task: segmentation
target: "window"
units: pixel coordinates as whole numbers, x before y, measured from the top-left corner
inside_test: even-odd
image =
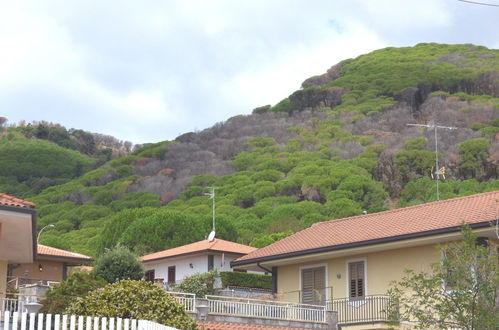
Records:
[[[176,271],[176,267],[174,266],[169,266],[168,269],[168,283],[175,283],[176,281],[175,275]]]
[[[354,299],[363,299],[365,295],[365,261],[358,261],[354,262],[348,262],[349,286],[349,298]]]
[[[302,281],[301,296],[301,302],[305,304],[315,304],[315,305],[324,303],[326,299],[325,276],[325,267],[318,267],[314,268],[303,269],[301,272]]]
[[[150,282],[154,282],[155,276],[155,270],[153,269],[151,270],[149,270],[145,272],[145,280]]]

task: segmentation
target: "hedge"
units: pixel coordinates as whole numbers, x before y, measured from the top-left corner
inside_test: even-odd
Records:
[[[263,275],[250,273],[236,272],[221,272],[220,274],[222,281],[223,287],[232,286],[246,287],[253,288],[272,289],[272,277],[269,275]]]

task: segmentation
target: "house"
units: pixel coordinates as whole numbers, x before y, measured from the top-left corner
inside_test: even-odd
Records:
[[[91,257],[81,254],[60,249],[40,244],[37,245],[37,254],[34,261],[30,263],[9,263],[8,274],[9,284],[16,289],[23,285],[36,284],[49,285],[52,283],[59,282],[67,278],[72,268],[94,261]]]
[[[230,262],[238,258],[256,250],[255,248],[241,244],[228,241],[221,239],[215,238],[212,240],[204,240],[162,251],[143,256],[140,258],[144,265],[146,270],[145,276],[147,280],[171,283],[181,282],[184,278],[194,274],[207,272],[213,269],[221,271],[231,271]]]
[[[412,269],[416,271],[430,270],[430,265],[442,259],[437,244],[459,240],[461,236],[461,225],[466,222],[480,239],[491,245],[499,244],[496,225],[499,214],[499,191],[485,193],[375,213],[316,223],[310,227],[272,244],[252,252],[232,262],[232,267],[249,270],[271,270],[273,278],[273,291],[278,299],[306,304],[325,305],[330,309],[338,312],[339,324],[345,326],[365,322],[379,322],[379,329],[384,328],[382,322],[386,320],[386,308],[389,302],[386,293],[392,281],[400,280],[405,269]]]
[[[31,202],[1,193],[0,194],[0,298],[4,297],[6,292],[8,264],[13,263],[29,263],[33,262],[36,252],[36,217],[35,204]]]

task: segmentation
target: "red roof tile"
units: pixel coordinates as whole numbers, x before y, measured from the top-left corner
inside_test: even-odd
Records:
[[[17,207],[26,208],[34,208],[35,204],[31,202],[12,196],[2,193],[0,193],[0,205],[4,205]]]
[[[246,254],[256,250],[256,248],[245,245],[224,240],[215,238],[213,241],[204,240],[174,248],[158,252],[143,256],[141,258],[142,261],[150,261],[160,259],[173,257],[181,255],[199,252],[210,251],[216,251],[229,253],[242,254]]]
[[[73,259],[78,259],[84,261],[92,261],[94,260],[90,257],[83,254],[68,251],[48,246],[40,244],[38,244],[37,249],[37,253],[39,256],[52,257],[66,258]]]
[[[471,224],[491,221],[499,216],[499,191],[491,192],[462,197],[376,213],[317,223],[308,228],[298,232],[281,240],[253,252],[236,260],[236,265],[240,260],[250,264],[252,259],[256,259],[268,257],[278,258],[279,255],[296,252],[302,252],[319,248],[323,248],[346,244],[400,236],[460,226],[464,222]]]
[[[269,326],[257,325],[241,324],[237,323],[221,322],[198,322],[199,328],[207,330],[276,330],[289,329],[286,327]]]

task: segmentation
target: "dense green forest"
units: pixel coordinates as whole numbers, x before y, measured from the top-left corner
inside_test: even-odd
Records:
[[[26,167],[29,163],[16,169],[0,166],[3,191],[20,193],[37,203],[40,227],[53,223],[56,227],[43,232],[41,243],[94,255],[117,244],[125,245],[139,253],[147,253],[203,239],[211,229],[211,199],[206,195],[210,187],[216,187],[217,237],[261,247],[319,221],[378,211],[436,200],[435,182],[430,175],[435,171],[434,130],[408,126],[408,123],[436,123],[457,128],[452,130],[439,130],[439,161],[446,173],[440,184],[440,199],[499,189],[499,51],[471,45],[420,44],[414,47],[382,49],[335,65],[324,74],[307,79],[300,89],[276,105],[256,108],[251,115],[237,116],[203,131],[183,134],[173,141],[164,141],[139,147],[119,155],[97,150],[90,153],[22,133],[19,127],[6,129],[0,142],[1,163],[9,164],[3,148],[35,148],[36,144],[54,151],[45,169],[50,173],[39,172],[33,177],[59,180],[46,189],[38,190],[29,184],[31,177],[19,177],[16,171]],[[61,160],[55,153],[58,148],[72,155],[71,161]],[[14,152],[8,156],[17,159]]]

